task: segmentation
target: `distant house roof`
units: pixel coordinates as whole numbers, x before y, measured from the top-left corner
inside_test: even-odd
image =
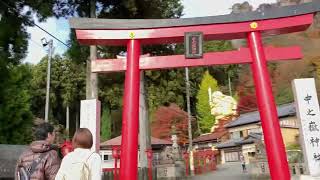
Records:
[[[222,131],[220,132],[214,132],[209,134],[205,134],[198,137],[194,139],[193,140],[194,143],[201,142],[203,142],[215,140],[222,137],[223,136],[228,132],[226,131]]]
[[[101,143],[100,146],[120,146],[121,144],[121,140],[122,136],[119,136],[114,138]],[[151,144],[154,145],[172,145],[172,142],[170,141],[165,140],[156,138],[155,137],[151,137]]]
[[[234,147],[246,144],[251,144],[258,140],[261,140],[262,138],[262,134],[260,133],[250,133],[247,138],[232,139],[225,142],[221,143],[217,145],[216,146],[217,149],[221,149],[225,148]]]
[[[242,145],[247,144],[251,144],[258,140],[262,140],[262,133],[250,133],[247,138],[246,138],[240,142],[238,143]]]
[[[260,116],[259,111],[253,111],[255,112],[251,112],[240,115],[236,120],[232,121],[225,126],[227,128],[229,128],[239,126],[249,124],[260,122]],[[290,116],[294,116],[296,112],[295,108],[294,103],[291,103],[287,104],[281,105],[277,107],[278,117],[281,118]]]
[[[231,139],[225,142],[219,144],[215,146],[215,148],[220,149],[232,147],[239,146],[240,144],[238,143],[245,139],[241,138],[238,138],[240,139]]]

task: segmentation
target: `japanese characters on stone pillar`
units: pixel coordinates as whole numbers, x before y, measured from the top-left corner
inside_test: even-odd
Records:
[[[303,148],[305,163],[309,172],[311,176],[320,176],[320,130],[319,132],[320,126],[320,115],[319,106],[314,78],[308,78],[304,79],[297,79],[293,80],[292,85],[294,93],[296,105],[297,116],[299,120],[300,142]]]
[[[99,153],[100,147],[100,101],[95,99],[90,99],[92,100],[82,100],[81,103],[80,122],[80,128],[88,128],[91,132],[93,136],[93,145],[91,150]]]

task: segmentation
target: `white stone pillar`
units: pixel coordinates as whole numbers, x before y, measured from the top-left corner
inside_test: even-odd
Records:
[[[304,79],[297,79],[293,80],[292,84],[294,93],[296,109],[300,134],[300,143],[302,147],[304,154],[305,163],[307,168],[307,172],[314,177],[320,177],[320,125],[320,112],[319,105],[315,83],[314,78],[308,78]]]
[[[99,152],[100,148],[100,126],[101,108],[101,104],[99,100],[95,99],[92,99],[88,100],[83,100],[81,101],[80,122],[80,128],[88,128],[91,132],[93,136],[93,145],[91,150],[97,152]]]

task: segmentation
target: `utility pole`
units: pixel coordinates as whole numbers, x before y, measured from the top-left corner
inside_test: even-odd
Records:
[[[185,75],[186,81],[185,79],[186,87],[186,94],[187,104],[188,120],[188,131],[189,143],[188,150],[189,152],[192,151],[192,128],[191,124],[192,118],[191,118],[190,101],[190,88],[189,75],[189,71],[187,66],[185,69]]]
[[[92,45],[90,47],[90,56],[88,60],[87,60],[86,79],[86,99],[97,99],[98,97],[98,82],[97,73],[92,73],[91,70],[91,65],[92,61],[96,60],[97,56],[96,54],[97,52],[97,47]],[[96,0],[90,0],[90,18],[96,18]]]
[[[193,173],[194,167],[193,169],[193,164],[192,159],[193,161],[192,142],[192,125],[191,121],[192,121],[191,115],[190,98],[190,86],[189,75],[189,71],[188,67],[185,67],[185,74],[186,92],[187,105],[188,119],[188,134],[189,144],[188,148],[190,164],[191,173]]]
[[[51,60],[53,52],[53,40],[50,40],[48,43],[45,38],[43,38],[41,39],[43,47],[49,45],[48,54],[47,72],[47,77],[46,94],[45,111],[45,122],[48,122],[49,110],[49,104],[50,96],[49,98],[50,92],[50,83],[51,67]]]

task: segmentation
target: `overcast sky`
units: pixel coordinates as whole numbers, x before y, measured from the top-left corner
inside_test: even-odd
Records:
[[[184,17],[197,17],[219,15],[226,14],[230,13],[230,9],[233,4],[238,3],[244,2],[246,0],[182,0],[184,7]],[[27,56],[24,62],[34,63],[38,63],[47,53],[46,49],[42,47],[41,39],[44,37],[48,40],[52,39],[51,37],[37,27],[28,27],[27,30],[30,34],[29,46]],[[38,25],[45,29],[64,42],[68,42],[69,36],[70,28],[67,20],[62,18],[58,19],[53,18],[49,18],[45,23],[41,23],[37,22]],[[54,39],[55,54],[63,54],[67,48],[66,46],[55,40]],[[259,4],[266,3],[273,3],[277,0],[247,0],[255,9]]]

